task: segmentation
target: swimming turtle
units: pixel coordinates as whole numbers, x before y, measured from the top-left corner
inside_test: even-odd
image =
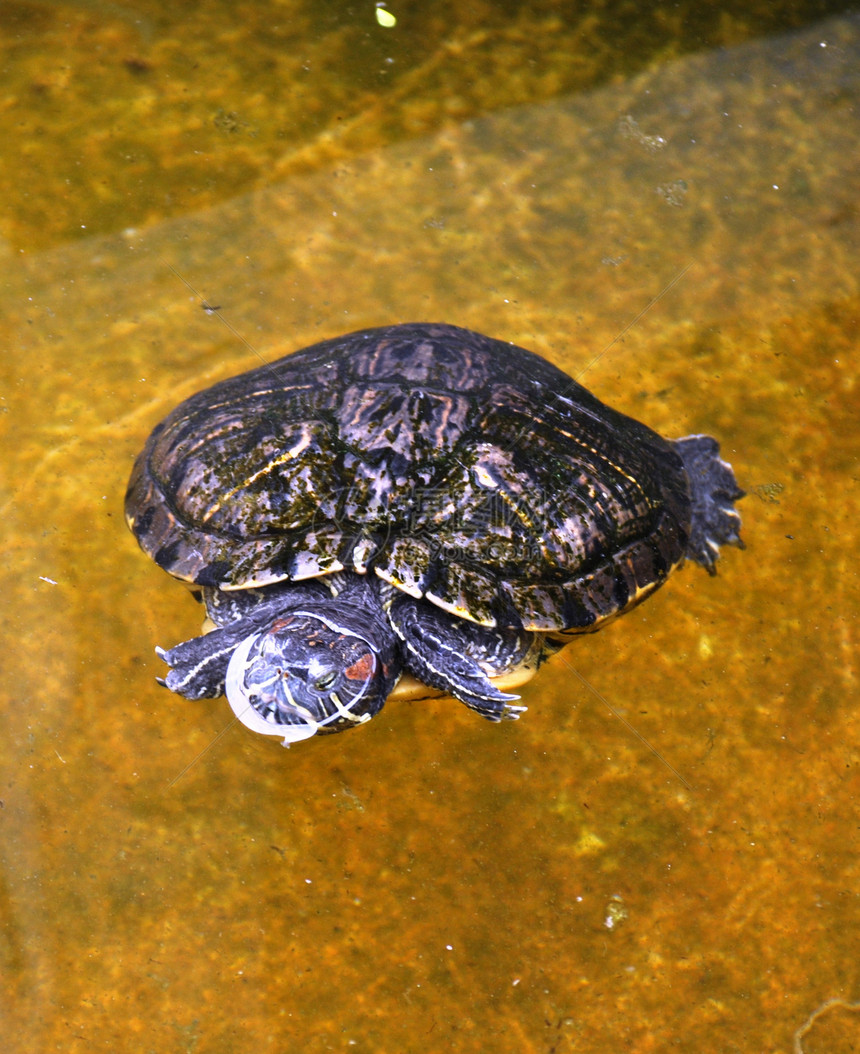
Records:
[[[405,671],[412,696],[426,686],[454,696],[491,721],[520,716],[511,691],[572,634],[594,630],[654,592],[688,557],[713,572],[721,543],[742,546],[735,502],[742,494],[714,439],[699,434],[672,441],[607,406],[559,369],[525,349],[446,324],[402,324],[362,331],[324,341],[222,382],[185,400],[155,427],[133,469],[126,498],[126,518],[141,547],[161,568],[200,590],[212,631],[158,654],[170,668],[162,684],[190,700],[225,694],[244,724],[290,742],[359,725],[377,714]]]

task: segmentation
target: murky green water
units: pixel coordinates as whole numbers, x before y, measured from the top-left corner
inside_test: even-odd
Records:
[[[393,4],[394,29],[379,27],[371,4],[126,5],[7,5],[0,19],[5,75],[0,267],[3,561],[3,733],[0,748],[0,1027],[7,1050],[486,1052],[722,1051],[842,1054],[860,1042],[860,711],[857,704],[858,349],[860,244],[856,206],[860,20],[819,10],[723,8],[718,17],[621,5],[570,12],[569,5]],[[185,593],[139,553],[121,518],[124,481],[149,428],[180,398],[215,380],[339,331],[412,319],[450,320],[533,348],[577,375],[601,397],[669,435],[713,432],[749,494],[742,506],[747,552],[728,551],[714,580],[690,566],[642,608],[558,656],[526,690],[523,720],[491,727],[454,703],[390,706],[365,729],[290,749],[237,727],[225,702],[187,703],[157,688],[154,648],[195,633],[200,615]]]

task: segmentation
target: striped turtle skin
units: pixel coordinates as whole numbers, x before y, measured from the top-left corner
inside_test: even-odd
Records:
[[[162,654],[171,667],[166,686],[192,698],[229,691],[279,733],[288,725],[334,732],[377,713],[404,669],[435,689],[453,694],[489,719],[518,716],[520,710],[492,682],[526,666],[530,670],[568,634],[595,629],[653,593],[687,557],[713,572],[721,543],[741,544],[735,502],[742,494],[714,439],[701,435],[671,441],[607,406],[557,368],[527,350],[449,324],[406,324],[367,330],[328,340],[213,386],[182,402],[154,429],[132,471],[126,499],[127,520],[143,550],[173,576],[201,588],[215,632]],[[367,653],[337,690],[312,703],[291,693],[262,705],[247,683],[268,683],[295,636],[311,632],[293,612],[313,620],[315,611],[335,641],[364,632]],[[284,683],[310,677],[308,656]]]

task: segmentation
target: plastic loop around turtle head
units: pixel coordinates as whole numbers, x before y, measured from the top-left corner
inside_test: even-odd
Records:
[[[235,650],[229,662],[225,683],[225,693],[232,709],[238,720],[249,729],[257,733],[282,737],[282,745],[288,748],[291,743],[311,738],[316,734],[320,727],[319,722],[313,721],[296,724],[282,724],[268,719],[256,710],[246,691],[244,684],[244,676],[250,651],[256,640],[258,635],[250,635]]]

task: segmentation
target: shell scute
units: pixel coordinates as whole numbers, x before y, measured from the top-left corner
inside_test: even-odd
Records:
[[[414,324],[367,331],[326,341],[202,391],[181,404],[154,430],[133,472],[127,498],[127,517],[142,547],[178,579],[235,589],[324,576],[345,569],[377,574],[402,590],[477,623],[557,632],[589,630],[655,589],[684,558],[692,528],[689,482],[675,444],[603,404],[560,370],[530,352],[471,332],[437,324]]]

